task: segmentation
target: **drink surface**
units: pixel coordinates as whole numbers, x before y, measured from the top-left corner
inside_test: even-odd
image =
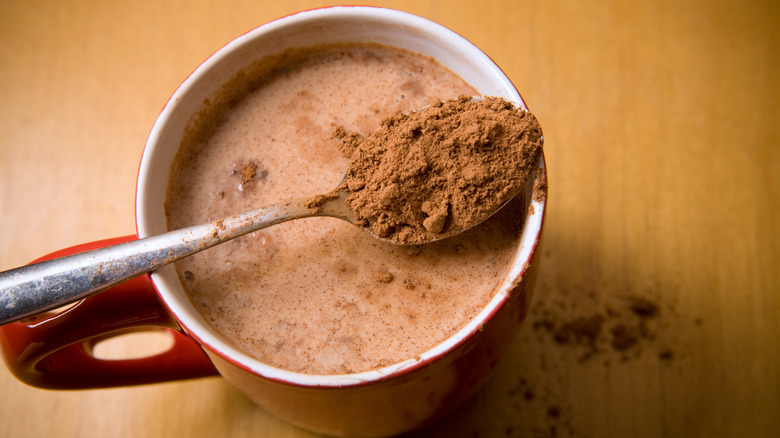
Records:
[[[522,202],[515,202],[483,225],[453,238],[418,247],[396,246],[381,242],[354,226],[333,218],[311,218],[284,223],[212,248],[175,264],[189,299],[212,327],[233,345],[264,362],[287,370],[311,374],[339,374],[367,371],[415,357],[456,333],[484,307],[505,275],[516,248],[523,216]],[[346,44],[293,50],[259,62],[238,76],[191,126],[175,162],[166,204],[169,229],[217,219],[275,202],[327,192],[338,185],[349,160],[341,151],[343,132],[367,134],[378,128],[381,120],[395,112],[415,110],[435,100],[477,94],[465,81],[429,58],[390,47],[364,44]]]

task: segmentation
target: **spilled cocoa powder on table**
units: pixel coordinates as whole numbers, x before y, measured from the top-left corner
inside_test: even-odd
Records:
[[[514,196],[530,177],[542,151],[543,139],[541,127],[534,115],[501,98],[489,97],[475,99],[464,96],[455,99],[437,102],[424,109],[407,114],[398,114],[383,120],[380,129],[365,137],[339,129],[336,134],[342,138],[342,152],[352,157],[343,185],[339,188],[351,192],[346,202],[355,214],[358,225],[368,228],[377,236],[399,243],[419,243],[448,236],[475,225]]]

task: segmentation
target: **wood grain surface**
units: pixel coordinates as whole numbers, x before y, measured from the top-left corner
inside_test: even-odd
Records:
[[[482,392],[450,418],[417,436],[466,437],[770,437],[780,430],[780,96],[780,3],[767,1],[669,0],[642,2],[416,0],[376,3],[411,12],[441,23],[473,41],[505,70],[544,126],[550,191],[541,270],[532,313],[497,373]],[[279,16],[328,3],[295,0],[165,1],[75,1],[5,0],[0,3],[0,270],[15,267],[56,249],[87,241],[133,233],[135,175],[145,139],[159,111],[178,84],[205,58],[237,35]],[[221,378],[103,390],[51,392],[28,387],[0,369],[0,437],[49,436],[68,437],[312,437],[254,406]],[[105,354],[121,357],[142,352],[162,340],[138,337],[106,345]]]

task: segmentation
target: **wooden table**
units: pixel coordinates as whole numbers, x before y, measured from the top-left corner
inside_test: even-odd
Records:
[[[433,19],[467,37],[493,57],[515,83],[544,126],[550,179],[549,211],[535,308],[489,386],[455,415],[420,436],[752,437],[775,436],[780,428],[780,27],[777,2],[687,1],[419,1],[379,2]],[[5,0],[0,5],[0,267],[6,270],[67,245],[134,232],[133,209],[137,166],[148,131],[173,89],[200,61],[234,37],[273,18],[324,3],[307,1],[33,1]],[[220,378],[105,390],[58,392],[28,388],[4,371],[0,373],[0,436],[114,437],[311,436],[258,409]],[[135,338],[107,346],[105,355],[129,355],[149,341]]]

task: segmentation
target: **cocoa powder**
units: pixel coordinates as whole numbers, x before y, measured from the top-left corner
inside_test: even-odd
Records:
[[[338,129],[336,135],[343,139],[343,152],[354,150],[345,180],[340,188],[351,192],[346,202],[354,212],[358,223],[379,237],[403,244],[420,243],[449,236],[480,222],[518,193],[532,173],[542,150],[542,130],[535,116],[505,100],[494,97],[475,99],[464,97],[435,103],[424,109],[407,114],[398,114],[383,121],[380,129],[364,138]]]

